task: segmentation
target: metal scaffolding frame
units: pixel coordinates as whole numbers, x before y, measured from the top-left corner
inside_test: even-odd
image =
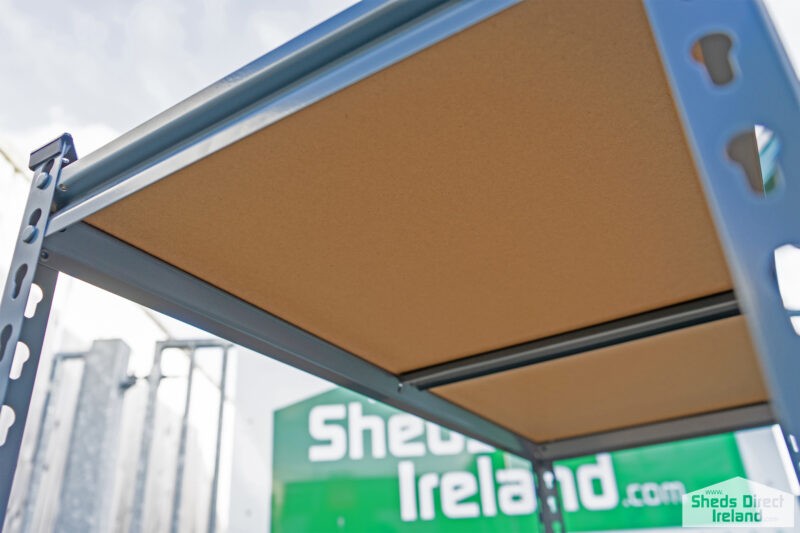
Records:
[[[0,311],[0,401],[15,412],[15,421],[0,452],[0,524],[4,519],[39,355],[58,271],[78,278],[288,364],[532,460],[545,529],[552,532],[562,520],[549,465],[556,459],[780,422],[796,470],[800,473],[800,391],[795,382],[800,373],[800,337],[794,332],[776,284],[773,254],[778,246],[800,242],[800,149],[800,88],[761,3],[755,2],[645,0],[645,5],[733,275],[736,294],[724,294],[403,375],[395,375],[84,223],[86,217],[242,138],[518,2],[511,0],[488,2],[482,0],[419,2],[367,0],[349,9],[83,159],[78,159],[68,134],[32,153],[30,166],[35,173]],[[429,387],[578,353],[737,314],[741,311],[747,319],[770,391],[771,405],[762,404],[555,442],[535,443],[431,393]],[[761,199],[755,197],[724,149],[733,137],[757,124],[767,124],[783,141],[781,194]],[[706,58],[711,80],[690,54],[692,45],[708,35],[727,35],[735,53],[720,60],[733,62],[727,79],[709,53]],[[9,372],[18,341],[27,344],[31,355],[19,379],[11,380]],[[32,319],[23,313],[32,283],[39,284],[45,296]],[[769,87],[770,98],[758,97],[762,87]]]

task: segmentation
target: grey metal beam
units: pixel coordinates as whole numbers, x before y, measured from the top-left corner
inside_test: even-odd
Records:
[[[527,458],[551,460],[771,424],[775,419],[768,405],[759,405],[550,443],[535,443],[426,391],[403,385],[397,377],[339,348],[112,237],[83,223],[46,238],[47,265],[71,275],[295,367],[516,454]]]
[[[518,454],[537,457],[539,446],[421,389],[435,382],[430,376],[413,376],[405,382],[365,361],[197,279],[81,223],[85,217],[251,133],[483,19],[515,3],[511,0],[492,2],[471,0],[433,3],[395,2],[368,2],[350,10],[306,36],[269,55],[65,170],[63,189],[56,200],[59,207],[46,231],[50,265],[148,306],[320,376]],[[709,427],[735,429],[724,412],[704,417],[706,425],[656,425],[589,437],[570,447],[567,442],[547,444],[546,448],[570,449],[576,454],[604,450],[618,442],[645,443],[705,433]],[[513,354],[484,354],[463,376],[479,375],[487,368],[493,371],[512,361],[523,364],[564,353],[563,346],[518,348]],[[583,332],[584,337],[568,341],[575,350],[603,341],[603,332]],[[619,328],[610,336],[616,343],[622,331],[658,331],[658,326],[640,324]],[[303,63],[322,51],[316,41],[328,43],[331,53],[318,63]],[[749,298],[750,286],[739,281],[736,288]],[[735,424],[747,423],[747,417],[733,417]],[[741,278],[740,266],[734,260],[734,274]],[[656,1],[648,2],[652,14]]]
[[[739,314],[739,309],[735,296],[731,291],[598,325],[543,339],[477,355],[403,374],[400,378],[404,385],[425,389],[482,376],[618,344]]]
[[[412,0],[367,0],[354,6],[181,103],[70,166],[62,179],[56,200],[57,208],[47,234],[56,232],[80,221],[107,206],[263,128],[509,7],[521,0],[431,0],[423,2]]]
[[[47,238],[44,244],[49,266],[158,311],[210,332],[218,336],[348,388],[423,417],[518,455],[525,455],[531,443],[511,432],[431,393],[411,387],[402,387],[397,377],[356,356],[112,237],[84,223],[80,223]]]
[[[232,346],[230,343],[211,338],[213,339],[188,340],[170,339],[157,342],[157,349],[162,350],[172,348],[194,350],[205,348],[213,348],[226,349]]]
[[[58,272],[40,265],[37,270],[34,282],[43,290],[43,299],[39,303],[34,316],[26,320],[19,340],[29,347],[29,358],[23,366],[21,375],[15,380],[10,380],[3,405],[10,407],[14,414],[13,423],[6,433],[5,443],[0,446],[0,532],[5,526],[6,519],[12,520],[12,515],[7,516],[9,501],[16,471],[36,375],[43,345],[45,333],[58,277]],[[9,374],[3,374],[2,378],[7,378]]]
[[[172,107],[78,161],[70,171],[65,173],[61,184],[63,189],[56,200],[60,204],[67,204],[133,168],[189,139],[216,124],[227,120],[249,106],[307,76],[406,23],[444,4],[448,0],[433,0],[425,2],[414,2],[406,0],[364,0],[313,28]]]
[[[677,419],[580,437],[538,444],[531,454],[535,458],[546,461],[558,460],[601,452],[630,448],[739,430],[770,425],[775,423],[775,418],[769,404],[757,404],[748,406]]]

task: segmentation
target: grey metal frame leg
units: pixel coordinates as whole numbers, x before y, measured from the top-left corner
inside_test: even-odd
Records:
[[[561,511],[561,502],[556,479],[553,468],[553,461],[532,460],[535,477],[535,486],[539,509],[539,515],[542,525],[542,531],[545,533],[565,533],[566,529],[562,512]]]
[[[40,256],[54,194],[63,166],[77,159],[71,137],[66,134],[31,154],[30,167],[35,171],[16,246],[0,306],[0,401],[9,418],[13,415],[13,421],[7,431],[5,442],[0,448],[0,530],[4,524],[32,391],[57,280],[58,272],[38,263],[45,258]],[[26,317],[25,312],[33,283],[39,285],[43,297],[30,318]],[[28,357],[18,377],[12,380],[11,372],[15,357],[22,356],[25,351],[21,344],[27,347]]]
[[[702,182],[725,252],[737,295],[759,356],[772,407],[785,435],[795,473],[800,480],[800,386],[800,332],[795,332],[791,321],[796,311],[783,301],[776,274],[776,251],[786,245],[800,246],[800,104],[800,86],[764,6],[759,2],[727,2],[723,0],[696,2],[677,2],[669,0],[645,0],[645,5]],[[781,147],[776,160],[781,176],[773,191],[754,191],[746,169],[752,165],[732,156],[741,138],[752,138],[755,125],[768,128],[776,134]],[[728,53],[709,56],[700,64],[691,54],[692,44],[711,38],[728,39]],[[720,81],[715,72],[732,71]]]

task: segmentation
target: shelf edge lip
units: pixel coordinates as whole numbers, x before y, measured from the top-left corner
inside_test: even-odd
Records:
[[[767,402],[737,407],[644,425],[537,444],[533,454],[537,459],[553,461],[632,448],[707,436],[729,432],[750,429],[775,424],[776,420],[771,407]]]
[[[400,378],[404,386],[412,386],[423,390],[467,380],[565,357],[577,355],[590,351],[731,317],[741,313],[735,295],[731,290],[709,296],[561,334],[475,355],[449,362],[401,374]]]

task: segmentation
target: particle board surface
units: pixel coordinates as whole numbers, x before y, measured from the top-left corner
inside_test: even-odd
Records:
[[[403,372],[575,329],[730,289],[731,283],[669,91],[643,8],[639,1],[571,2],[537,0],[519,4],[207,157],[89,218],[91,224],[149,253],[393,372]]]
[[[744,318],[738,316],[586,353],[431,389],[437,394],[537,442],[544,442],[623,428],[764,402],[768,399]]]

